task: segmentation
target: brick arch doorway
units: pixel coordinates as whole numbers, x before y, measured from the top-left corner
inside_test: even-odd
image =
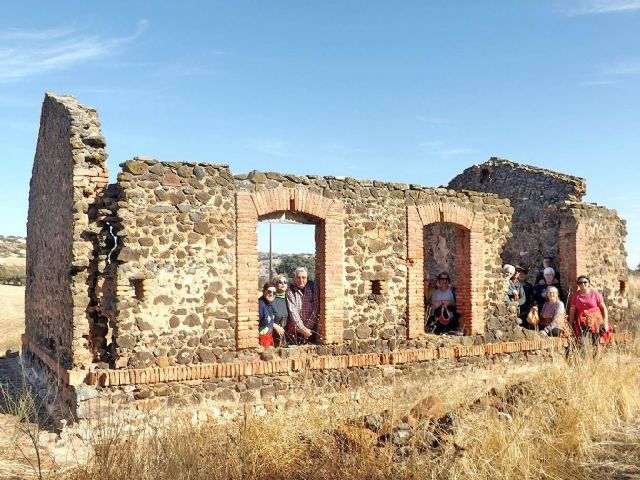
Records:
[[[257,246],[257,225],[259,220],[279,212],[291,212],[302,216],[316,226],[316,280],[320,287],[320,315],[318,330],[320,343],[328,344],[341,342],[343,336],[344,274],[344,207],[341,201],[329,199],[300,188],[288,188],[280,187],[259,192],[237,192],[236,197],[236,221],[237,225],[236,270],[237,279],[236,290],[237,309],[236,322],[236,345],[238,349],[254,348],[258,347],[258,302],[255,294],[258,283],[259,266]]]
[[[424,335],[424,322],[425,306],[424,297],[425,257],[424,233],[426,225],[437,224],[451,224],[455,232],[455,262],[457,307],[462,321],[463,332],[467,335],[484,334],[484,290],[483,286],[484,268],[484,236],[483,232],[484,216],[462,206],[443,202],[434,202],[426,205],[407,207],[407,251],[410,267],[408,273],[407,326],[407,338],[414,338]]]

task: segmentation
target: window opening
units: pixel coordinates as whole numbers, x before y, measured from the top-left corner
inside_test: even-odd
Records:
[[[304,216],[293,212],[278,212],[260,218],[258,225],[259,293],[256,299],[262,295],[262,287],[266,282],[281,278],[286,279],[287,285],[275,283],[276,292],[281,293],[286,292],[290,285],[295,284],[295,270],[301,266],[307,269],[307,283],[312,282],[316,283],[316,268],[317,224]],[[274,337],[276,346],[293,345],[297,343],[317,342],[320,317],[320,294],[315,299],[317,316],[316,323],[312,329],[312,335],[308,341],[296,336],[286,336],[284,343],[276,333]],[[286,333],[291,333],[289,329],[285,326]],[[321,289],[322,285],[317,284]]]
[[[143,279],[130,279],[130,284],[134,291],[134,296],[137,300],[142,301],[143,301],[145,296],[144,281]]]
[[[387,293],[387,285],[385,281],[383,280],[371,280],[370,285],[370,290],[372,295],[380,296],[381,295],[386,295]]]

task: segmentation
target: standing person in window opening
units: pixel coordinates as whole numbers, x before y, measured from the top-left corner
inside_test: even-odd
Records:
[[[520,313],[519,318],[524,322],[528,315],[531,308],[534,304],[534,286],[527,281],[528,270],[516,264],[515,268],[518,281],[522,287],[525,296],[525,300],[524,304],[520,305]]]
[[[427,321],[427,331],[438,334],[456,331],[458,326],[458,316],[455,304],[455,291],[450,285],[450,275],[446,272],[441,272],[437,278],[438,287],[433,293],[431,298],[432,316]]]
[[[590,279],[586,276],[582,275],[577,278],[577,290],[571,296],[569,303],[570,307],[569,322],[578,342],[585,351],[593,347],[594,351],[594,356],[598,351],[601,331],[609,332],[610,328],[608,321],[608,312],[602,296],[598,291],[590,287]]]
[[[526,300],[524,289],[518,280],[518,274],[515,266],[509,264],[505,264],[502,271],[503,277],[507,279],[507,291],[505,295],[505,302],[512,302],[518,304],[518,312],[520,315],[520,309]]]
[[[279,275],[274,278],[273,283],[276,288],[275,298],[272,303],[272,306],[276,316],[274,323],[274,329],[273,336],[275,346],[285,346],[285,334],[289,313],[287,305],[286,294],[288,286],[288,281],[285,275]]]
[[[538,325],[541,334],[549,336],[558,337],[563,335],[563,328],[565,320],[565,308],[563,303],[559,299],[559,293],[557,288],[551,285],[546,291],[547,301],[542,308]]]
[[[275,297],[276,292],[276,288],[272,282],[266,282],[263,287],[263,294],[259,299],[259,344],[265,348],[274,347],[273,330],[277,329],[284,335],[284,330],[279,326],[274,324],[276,316],[272,303]]]
[[[315,330],[317,325],[319,314],[319,290],[316,284],[312,281],[308,281],[308,270],[304,267],[299,267],[295,270],[294,283],[290,285],[286,295],[289,314],[289,320],[287,324],[287,333],[289,341],[298,344],[316,343],[317,337]]]
[[[543,266],[541,270],[537,274],[535,281],[535,285],[544,285],[545,283],[544,273],[545,269],[550,268],[554,268],[554,277],[556,281],[552,282],[557,285],[559,284],[560,276],[557,268],[553,267],[553,257],[549,256],[544,257],[542,262]]]
[[[548,267],[544,269],[543,276],[543,283],[539,283],[534,286],[534,298],[538,306],[539,310],[541,310],[546,300],[546,291],[549,286],[554,286],[558,289],[558,293],[560,301],[565,302],[566,298],[558,282],[555,277],[555,271],[552,267]]]

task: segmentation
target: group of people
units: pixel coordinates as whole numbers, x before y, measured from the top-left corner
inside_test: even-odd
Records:
[[[535,285],[531,285],[526,278],[528,271],[524,268],[507,264],[502,269],[503,276],[507,281],[505,301],[518,304],[519,310],[519,320],[522,326],[537,330],[544,335],[555,337],[567,335],[571,331],[583,346],[599,346],[601,336],[608,340],[612,330],[608,320],[608,312],[602,294],[592,287],[588,276],[582,275],[577,278],[577,289],[570,295],[567,305],[569,313],[567,326],[566,296],[560,287],[559,274],[550,264],[551,258],[545,258],[542,270],[538,273]],[[282,346],[317,342],[317,327],[319,315],[319,290],[317,285],[308,279],[308,271],[304,266],[295,270],[293,285],[289,283],[286,275],[278,275],[274,280],[264,284],[262,295],[259,299],[259,342],[263,347]],[[448,333],[459,334],[459,317],[456,306],[455,288],[451,286],[451,276],[446,272],[441,272],[436,278],[430,277],[425,280],[425,328],[427,332],[439,334]]]
[[[531,285],[526,278],[528,272],[524,268],[507,264],[503,268],[502,273],[507,282],[505,301],[517,303],[519,307],[519,321],[523,327],[537,330],[543,335],[558,337],[573,333],[577,341],[585,348],[592,346],[597,348],[602,336],[607,343],[613,330],[608,321],[608,312],[602,294],[592,287],[589,277],[582,275],[576,279],[576,290],[567,298],[560,286],[560,275],[551,265],[552,258],[546,257],[543,262],[543,268],[536,277],[535,285]]]
[[[295,270],[293,284],[289,284],[287,277],[279,274],[273,281],[267,282],[263,285],[262,295],[259,299],[259,342],[263,347],[284,346],[292,344],[300,344],[315,343],[317,339],[317,333],[316,329],[319,316],[319,290],[316,284],[308,278],[308,270],[304,267],[300,267]]]

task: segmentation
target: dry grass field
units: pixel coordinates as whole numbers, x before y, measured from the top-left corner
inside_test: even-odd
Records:
[[[0,285],[0,355],[3,355],[8,348],[14,351],[19,351],[21,341],[20,337],[24,331],[24,294],[25,290],[23,286]]]
[[[96,431],[89,440],[96,452],[86,463],[50,477],[67,480],[131,478],[149,480],[230,478],[235,479],[385,479],[389,478],[470,479],[571,479],[640,478],[640,369],[637,344],[628,352],[611,349],[597,359],[559,356],[553,364],[481,368],[459,375],[400,386],[368,395],[363,391],[348,399],[313,399],[290,410],[259,417],[251,416],[226,425],[211,423],[197,426],[177,419],[170,430],[158,431],[151,428],[135,433],[116,428]],[[384,423],[377,433],[365,427],[365,414],[378,414]]]

